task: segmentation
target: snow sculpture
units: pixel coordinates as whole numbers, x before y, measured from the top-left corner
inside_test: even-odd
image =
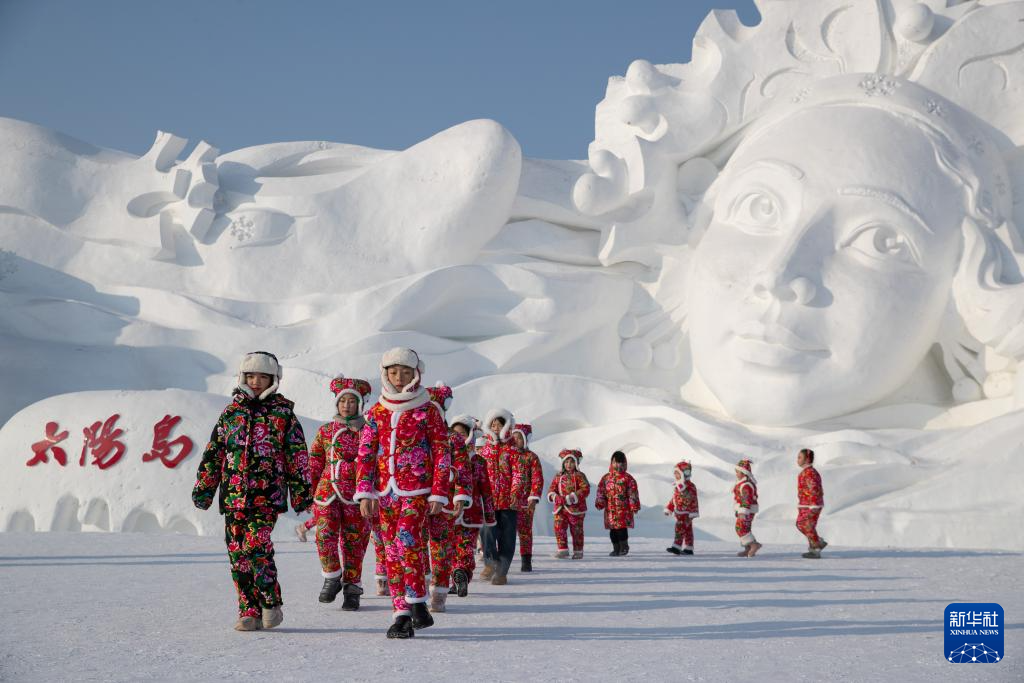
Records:
[[[1014,114],[1024,96],[1024,49],[1020,37],[1021,3],[893,3],[892,13],[877,3],[821,2],[762,2],[763,24],[743,27],[730,12],[712,12],[697,34],[691,64],[656,66],[637,60],[621,80],[613,79],[598,110],[597,137],[590,150],[591,170],[574,185],[574,201],[583,212],[614,217],[603,236],[602,263],[640,262],[655,272],[620,325],[622,362],[641,378],[649,368],[679,369],[685,359],[678,350],[687,335],[695,373],[684,372],[684,396],[700,404],[704,384],[724,412],[746,424],[798,424],[848,414],[887,398],[916,378],[915,398],[941,403],[950,395],[959,402],[1013,395],[1017,361],[1024,353],[1019,263],[1021,246],[1021,181],[1024,126]],[[943,382],[928,354],[937,343],[946,377]]]

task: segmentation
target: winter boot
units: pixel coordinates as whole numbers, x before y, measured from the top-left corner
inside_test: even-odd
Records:
[[[341,608],[344,611],[357,611],[360,606],[360,597],[363,593],[363,589],[358,585],[351,583],[346,583],[343,588],[343,593],[344,599]]]
[[[619,555],[624,556],[628,555],[629,549],[628,542],[621,542],[619,547],[620,549]]]
[[[808,559],[820,559],[821,555],[820,550],[815,549],[811,549],[806,552],[802,554],[802,557]]]
[[[747,557],[754,557],[758,551],[762,546],[762,545],[755,540],[748,546],[748,550]]]
[[[521,555],[521,572],[532,572],[532,555],[528,554],[523,554],[525,555]]]
[[[448,591],[443,588],[445,587],[435,587],[432,591],[430,604],[429,608],[431,612],[435,612],[444,613],[446,610],[446,602]]]
[[[334,601],[338,593],[342,590],[342,586],[340,578],[336,577],[331,578],[325,578],[324,583],[318,598],[320,603],[330,603]]]
[[[577,551],[573,551],[571,558],[571,559],[576,560],[583,559],[583,553],[582,549]]]
[[[747,557],[749,552],[750,544],[744,544],[743,546],[743,550],[737,553],[737,557]]]
[[[385,579],[381,578],[376,578],[376,596],[388,596],[389,592],[387,584]]]
[[[492,585],[500,586],[507,585],[508,582],[506,574],[501,574],[495,573],[491,581]]]
[[[489,563],[487,563],[484,569],[481,574],[481,579],[486,581],[491,579],[495,575],[496,566]]]
[[[434,621],[427,607],[426,603],[413,603],[409,605],[412,613],[412,627],[417,630],[427,628],[433,625]]]
[[[461,569],[457,569],[454,573],[453,578],[453,586],[455,589],[458,597],[466,597],[468,594],[469,577],[465,570]]]
[[[235,631],[254,631],[262,629],[262,624],[260,619],[255,617],[247,616],[245,617],[240,617],[234,626]]]
[[[299,541],[303,542],[307,542],[307,529],[304,523],[299,523],[295,528],[295,532],[297,537]]]
[[[621,546],[620,542],[615,541],[617,542],[613,542],[613,550],[609,554],[609,556],[616,557],[621,555]]]
[[[283,621],[283,612],[281,606],[274,607],[264,607],[262,615],[262,627],[266,629],[270,629],[280,625]]]
[[[559,559],[568,559],[570,555],[568,549],[558,549],[556,553],[553,556],[554,558]]]
[[[407,615],[401,615],[396,617],[395,621],[389,628],[386,635],[387,639],[404,639],[413,638],[415,634],[412,622],[411,617]]]
[[[693,549],[689,548],[684,548],[681,552],[682,555],[694,555],[694,553]]]
[[[820,539],[820,544],[816,549],[819,553],[826,548],[828,544],[824,539]]]
[[[679,555],[683,554],[681,550],[675,546],[671,546],[666,548],[666,551],[670,553],[675,555]]]

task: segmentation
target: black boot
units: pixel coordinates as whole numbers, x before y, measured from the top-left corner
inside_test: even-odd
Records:
[[[340,578],[326,578],[318,598],[320,603],[330,603],[334,601],[337,595],[341,590],[342,587]]]
[[[613,550],[608,555],[613,557],[621,555],[620,548],[620,543],[617,541],[613,541]]]
[[[628,555],[629,549],[628,542],[623,541],[619,545],[619,555],[624,556]]]
[[[666,547],[666,551],[670,553],[675,555],[679,555],[683,554],[683,551],[678,548],[674,546]]]
[[[521,555],[521,572],[532,572],[532,555],[526,554]]]
[[[692,549],[686,548],[687,549],[683,549],[681,554],[684,555],[694,555],[694,551]]]
[[[386,635],[387,639],[404,639],[413,638],[415,634],[411,618],[407,615],[401,615],[396,618],[394,623],[389,628]]]
[[[466,597],[468,594],[468,587],[469,579],[467,574],[463,569],[458,569],[454,571],[453,580],[453,589],[459,597]]]
[[[343,586],[343,593],[344,599],[341,609],[344,611],[357,611],[360,606],[360,597],[363,593],[363,589],[353,583],[348,583]]]
[[[453,582],[448,591],[448,594],[457,594],[458,590],[457,585]]]
[[[430,627],[435,623],[427,607],[426,603],[412,603],[410,607],[412,614],[412,627],[417,630]]]

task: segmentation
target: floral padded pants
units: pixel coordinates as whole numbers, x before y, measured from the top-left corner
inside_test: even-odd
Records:
[[[568,550],[568,536],[571,535],[574,551],[582,551],[584,548],[584,515],[576,515],[563,511],[559,511],[554,516],[554,531],[558,550]]]
[[[427,554],[424,544],[424,531],[429,503],[426,495],[410,496],[397,496],[390,492],[378,499],[381,534],[385,552],[386,573],[395,614],[410,614],[409,603],[427,602],[425,575],[428,568],[424,566]]]
[[[230,511],[225,514],[225,538],[232,577],[238,596],[239,617],[261,617],[263,607],[275,607],[282,604],[281,592],[277,577],[271,533],[276,523],[278,513],[272,509],[247,509]]]
[[[361,585],[362,566],[370,535],[370,524],[361,516],[359,506],[347,504],[335,500],[327,505],[314,505],[314,513],[316,521],[316,543],[324,578],[341,578],[343,583]]]
[[[450,586],[455,550],[455,519],[452,515],[443,512],[428,517],[427,525],[429,540],[429,551],[431,571],[431,585],[446,588]]]
[[[688,549],[692,550],[694,541],[693,536],[693,525],[692,518],[688,515],[676,518],[674,538],[674,547],[681,549]]]
[[[479,534],[479,528],[456,525],[454,529],[454,556],[451,570],[462,569],[467,575],[467,580],[471,582],[476,565],[475,551]]]
[[[821,508],[812,509],[808,508],[799,508],[796,524],[797,529],[807,538],[811,547],[816,549],[821,547],[822,541],[816,530],[816,526],[821,513]]]
[[[519,551],[521,555],[532,555],[533,528],[534,508],[527,507],[519,510],[517,517],[517,531],[519,538]]]
[[[752,533],[752,526],[755,514],[737,514],[736,518],[735,529],[740,541],[744,546],[757,541]]]

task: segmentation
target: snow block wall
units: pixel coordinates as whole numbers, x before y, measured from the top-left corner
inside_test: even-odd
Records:
[[[200,453],[235,381],[240,355],[259,348],[277,353],[286,371],[281,391],[295,402],[309,437],[334,412],[327,382],[338,372],[377,382],[379,354],[396,345],[412,346],[426,359],[426,380],[454,387],[454,411],[481,415],[500,405],[534,426],[534,445],[550,478],[560,448],[583,449],[583,469],[596,484],[615,449],[626,451],[644,502],[637,533],[670,537],[672,523],[662,515],[676,461],[690,459],[702,502],[697,536],[732,539],[734,462],[751,457],[760,486],[759,540],[796,543],[796,451],[813,447],[826,489],[822,533],[834,544],[1024,548],[1015,519],[1024,512],[1021,411],[1024,400],[1024,294],[1021,290],[1024,201],[1024,129],[1020,117],[1024,61],[1018,33],[1024,2],[762,0],[760,25],[744,27],[732,12],[712,12],[697,33],[690,63],[658,65],[639,60],[608,84],[586,161],[523,159],[517,141],[495,121],[469,121],[398,153],[322,141],[269,144],[226,153],[161,132],[143,157],[95,147],[30,123],[0,118],[0,377],[0,529],[220,532],[219,516],[191,508],[190,492]],[[550,512],[542,502],[535,525],[550,532]],[[601,515],[589,513],[589,532],[601,533]]]

